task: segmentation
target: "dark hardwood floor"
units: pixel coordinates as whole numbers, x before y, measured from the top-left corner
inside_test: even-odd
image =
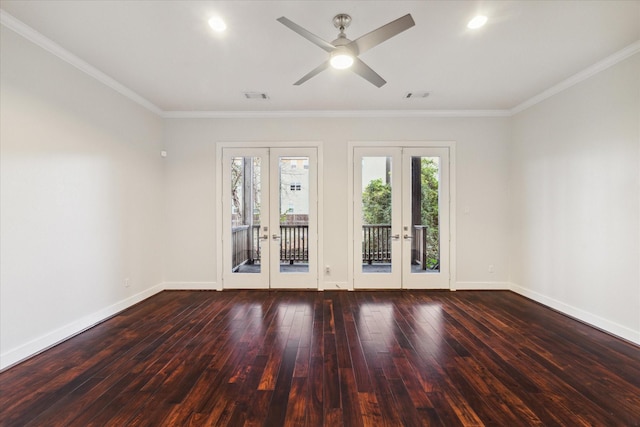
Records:
[[[640,349],[559,314],[508,291],[474,292],[363,292],[165,291],[73,338],[0,374],[0,426],[186,426],[284,426],[416,426],[427,425],[450,426],[640,426]]]

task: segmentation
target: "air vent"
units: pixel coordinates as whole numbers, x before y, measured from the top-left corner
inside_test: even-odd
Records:
[[[244,96],[246,99],[255,100],[268,100],[269,96],[265,93],[257,92],[244,92]]]
[[[404,98],[406,99],[423,98],[427,98],[430,94],[429,92],[423,91],[421,92],[409,92],[405,94]]]

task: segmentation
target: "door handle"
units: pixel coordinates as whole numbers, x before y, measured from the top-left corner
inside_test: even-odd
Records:
[[[394,234],[396,235],[392,235],[391,238],[394,240],[398,240],[400,237],[400,235],[398,234]]]
[[[273,234],[272,237],[273,240],[280,240],[280,236],[276,234]]]
[[[406,234],[402,237],[404,237],[404,239],[408,240],[412,240],[413,238],[414,237],[407,235],[409,234]]]
[[[268,240],[268,238],[269,238],[267,234],[266,234],[262,236],[257,237],[260,239],[258,240]]]

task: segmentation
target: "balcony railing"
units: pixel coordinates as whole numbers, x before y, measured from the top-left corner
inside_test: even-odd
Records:
[[[362,262],[367,264],[378,263],[391,263],[391,225],[363,225],[362,230],[363,235],[362,244]]]
[[[260,225],[243,225],[232,228],[233,261],[234,270],[241,265],[259,263],[261,259],[261,251],[259,241]],[[290,264],[308,262],[308,238],[309,234],[307,225],[280,225],[280,262],[286,262]]]
[[[362,254],[363,263],[371,264],[376,263],[391,263],[391,225],[363,225]],[[428,246],[427,233],[428,228],[425,226],[419,226],[415,225],[412,231],[412,252],[411,265],[419,265],[422,270],[427,270],[428,266],[428,255],[431,248]]]
[[[383,224],[377,225],[363,225],[362,230],[363,235],[362,246],[362,263],[391,263],[391,226]],[[308,241],[309,233],[307,225],[280,225],[280,262],[292,264],[297,263],[305,263],[309,261]],[[250,264],[259,263],[261,258],[259,239],[260,225],[232,227],[233,263],[235,269],[243,264]],[[427,242],[427,226],[413,226],[412,233],[412,242],[411,265],[419,265],[422,270],[428,270],[428,256],[431,249]]]
[[[259,246],[257,242],[259,227],[246,225],[232,227],[232,261],[234,269],[243,264],[252,264],[256,261],[259,261]]]
[[[309,234],[308,229],[308,225],[280,225],[280,262],[289,262],[289,264],[293,264],[297,262],[301,262],[305,263],[309,261],[308,254],[308,238]]]

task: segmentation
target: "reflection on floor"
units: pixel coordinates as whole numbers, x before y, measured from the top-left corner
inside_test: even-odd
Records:
[[[376,263],[371,265],[367,264],[362,265],[362,273],[391,273],[391,264],[387,263]],[[296,264],[280,264],[280,273],[305,273],[309,271],[309,265],[306,263],[300,263]],[[261,273],[261,268],[259,263],[253,264],[242,264],[235,273]],[[420,265],[411,265],[411,273],[438,273],[438,270],[422,270]]]

